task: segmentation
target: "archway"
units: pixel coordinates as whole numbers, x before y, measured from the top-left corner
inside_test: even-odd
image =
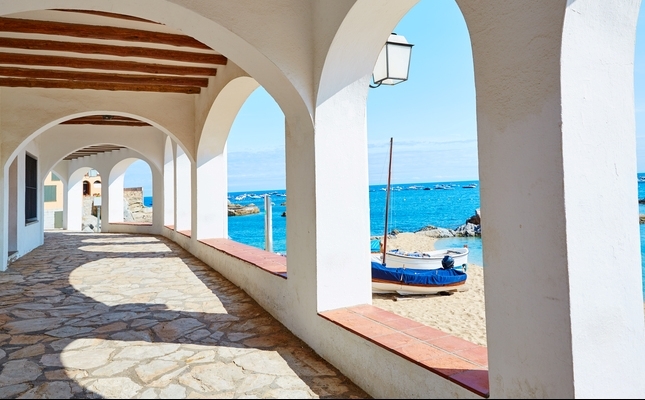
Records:
[[[367,101],[367,115],[370,186],[370,220],[372,237],[384,238],[385,189],[388,180],[389,142],[393,138],[392,173],[387,232],[401,232],[390,236],[386,242],[388,249],[422,253],[447,247],[469,247],[468,293],[457,293],[452,298],[431,296],[414,302],[396,301],[400,296],[396,293],[374,295],[372,304],[486,347],[486,329],[481,244],[480,236],[454,237],[475,232],[463,230],[467,221],[480,207],[479,196],[475,85],[471,43],[464,17],[455,2],[419,2],[402,18],[393,31],[413,43],[409,80],[401,84],[370,89]],[[469,313],[458,311],[459,297],[468,304]],[[475,188],[462,188],[473,182]],[[452,314],[453,318],[444,318],[445,313]],[[432,231],[429,226],[443,229]]]
[[[271,251],[286,254],[287,250],[286,241],[287,234],[286,217],[282,216],[286,211],[285,153],[284,140],[284,116],[277,104],[261,86],[253,91],[241,108],[232,125],[227,143],[228,153],[228,177],[231,203],[247,207],[256,206],[259,213],[239,216],[229,216],[228,221],[230,238],[261,249],[267,249],[265,234],[265,196],[271,197],[272,221],[272,246]]]
[[[123,189],[124,205],[124,222],[145,223],[153,224],[153,206],[154,202],[153,181],[152,172],[150,167],[144,160],[136,160],[127,168],[124,174],[124,185]]]

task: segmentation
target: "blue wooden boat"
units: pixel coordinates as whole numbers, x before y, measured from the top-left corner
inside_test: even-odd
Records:
[[[397,268],[387,267],[376,261],[371,261],[372,285],[372,289],[373,293],[397,293],[402,295],[425,294],[437,294],[443,292],[449,293],[466,290],[467,273],[463,271],[454,268],[446,269],[442,268],[436,269],[419,269]]]

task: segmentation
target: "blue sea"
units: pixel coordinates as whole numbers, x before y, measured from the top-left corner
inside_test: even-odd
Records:
[[[388,221],[388,231],[397,230],[405,232],[413,232],[429,225],[446,228],[454,229],[463,224],[469,217],[473,216],[480,206],[479,181],[460,181],[458,182],[435,182],[392,185]],[[286,254],[286,217],[281,216],[286,210],[286,192],[282,190],[270,191],[236,192],[229,193],[229,199],[232,203],[247,205],[252,203],[260,208],[260,213],[246,216],[229,217],[229,236],[233,240],[263,249],[265,248],[264,227],[264,198],[252,197],[270,194],[272,202],[273,251]],[[385,195],[385,185],[372,185],[370,189],[370,215],[372,236],[380,236],[384,235]],[[481,238],[458,238],[438,239],[435,245],[438,249],[468,245],[469,251],[469,262],[483,266]],[[638,199],[645,199],[645,173],[638,173]],[[645,261],[645,225],[640,225],[641,257]],[[640,213],[645,215],[645,204],[639,204]],[[645,283],[645,262],[642,275]],[[463,188],[473,184],[475,188]]]
[[[474,215],[479,205],[479,187],[477,181],[464,181],[460,182],[440,182],[392,185],[388,221],[388,231],[397,230],[405,232],[413,232],[429,225],[453,229],[465,223],[468,218]],[[286,253],[286,218],[281,216],[286,210],[285,190],[272,191],[234,192],[229,193],[229,199],[232,203],[246,205],[253,203],[260,208],[260,213],[246,216],[229,217],[229,236],[233,240],[263,249],[265,248],[264,227],[264,198],[254,197],[270,194],[272,202],[273,252]],[[370,215],[372,236],[380,236],[384,235],[385,195],[385,185],[372,185],[370,189]],[[451,238],[438,240],[435,248],[462,247],[465,243],[470,248],[469,261],[482,266],[481,238]],[[474,188],[462,188],[468,185],[474,185]]]

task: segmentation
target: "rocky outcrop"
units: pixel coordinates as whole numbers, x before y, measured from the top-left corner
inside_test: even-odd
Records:
[[[480,209],[476,209],[475,214],[467,219],[465,224],[458,227],[454,230],[455,236],[464,237],[481,237],[481,214]]]
[[[260,212],[259,208],[252,203],[245,206],[238,204],[234,204],[229,201],[228,204],[228,216],[241,216],[246,215],[255,214]]]
[[[425,227],[424,227],[419,230],[415,232],[429,237],[438,238],[443,238],[454,237],[455,235],[454,231],[450,229],[445,228],[441,228],[430,225]]]
[[[480,209],[476,209],[475,214],[467,219],[465,223],[454,229],[441,228],[430,225],[426,226],[415,232],[416,233],[435,238],[464,237],[481,237],[481,216]]]
[[[143,191],[141,187],[135,188],[124,188],[123,192],[124,194],[124,222],[137,222],[152,223],[152,207],[146,207],[143,203]]]

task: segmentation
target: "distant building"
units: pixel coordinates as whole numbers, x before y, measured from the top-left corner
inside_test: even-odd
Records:
[[[63,210],[64,206],[63,197],[63,184],[59,177],[51,171],[47,176],[44,182],[44,192],[43,196],[44,200],[44,229],[63,229]]]
[[[64,215],[63,211],[64,207],[64,189],[63,182],[54,172],[50,172],[44,182],[44,191],[43,195],[44,207],[44,229],[63,229],[63,221]],[[101,195],[101,178],[97,170],[91,169],[83,178],[83,198],[91,196],[96,197]],[[83,214],[89,214],[92,205],[90,201],[88,211]]]

